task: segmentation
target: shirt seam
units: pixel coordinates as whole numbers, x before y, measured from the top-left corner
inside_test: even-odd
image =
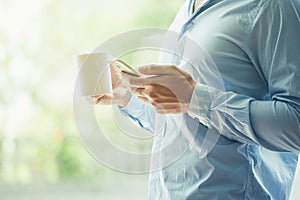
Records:
[[[248,41],[249,43],[249,39],[252,31],[254,27],[255,23],[254,23],[258,16],[259,12],[265,3],[267,1],[263,0],[259,0],[259,1],[257,5],[254,10],[250,13],[248,15],[248,19],[250,20],[250,24],[248,25],[246,25],[247,37],[244,38],[244,42],[246,42],[243,44],[247,44]]]
[[[251,198],[250,197],[251,191],[250,192],[251,188],[250,186],[251,184],[250,175],[252,162],[251,161],[249,153],[249,144],[246,144],[246,157],[248,161],[247,174],[246,179],[247,177],[245,191],[244,196],[244,200],[245,200],[249,199],[247,197]]]
[[[259,14],[260,11],[261,13],[261,10],[266,3],[266,0],[258,0],[258,1],[257,5],[252,13],[248,14],[249,18],[248,18],[251,23],[244,28],[246,28],[246,32],[247,34],[243,41],[244,46],[245,50],[244,52],[251,52],[249,45],[251,40],[250,37],[255,25],[255,22]],[[260,76],[263,83],[266,88],[268,89],[268,83],[266,83],[264,78]],[[248,54],[247,55],[249,59],[252,63],[256,63],[254,62],[253,61],[253,56]],[[258,74],[260,74],[259,70],[255,67],[254,67]],[[250,19],[250,15],[252,15],[251,17]],[[256,66],[256,64],[253,65]]]

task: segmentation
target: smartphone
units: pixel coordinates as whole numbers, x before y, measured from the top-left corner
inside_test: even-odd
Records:
[[[132,76],[141,77],[144,75],[142,74],[133,68],[123,61],[118,59],[115,60],[110,64],[114,67],[120,70],[121,72]]]

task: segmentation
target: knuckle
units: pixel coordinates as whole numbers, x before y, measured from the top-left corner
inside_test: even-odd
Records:
[[[172,65],[169,67],[173,70],[176,70],[178,68],[174,65]]]
[[[166,69],[172,73],[178,73],[178,67],[175,65],[171,65]]]
[[[153,83],[149,83],[148,85],[147,83],[148,91],[149,89],[152,93],[153,92],[155,88],[155,84]]]

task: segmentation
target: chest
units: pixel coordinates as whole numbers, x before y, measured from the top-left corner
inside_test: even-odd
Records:
[[[249,23],[248,14],[245,10],[245,6],[233,4],[231,8],[220,5],[212,6],[198,15],[194,20],[187,24],[186,30],[177,42],[176,54],[183,56],[172,61],[193,75],[193,77],[196,81],[228,91],[232,91],[258,98],[265,95],[267,89],[262,78],[255,68],[248,56],[249,51],[247,38],[249,33]],[[181,20],[177,19],[177,27],[184,27],[183,22],[187,22],[187,18]]]

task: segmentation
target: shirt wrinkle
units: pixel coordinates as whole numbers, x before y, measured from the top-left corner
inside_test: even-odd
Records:
[[[153,152],[163,148],[167,145],[178,145],[174,150],[182,148],[181,144],[186,144],[190,135],[194,137],[193,143],[173,163],[158,171],[150,173],[149,182],[149,199],[153,200],[195,200],[199,199],[216,200],[257,200],[264,199],[277,200],[288,199],[294,178],[300,150],[300,93],[297,86],[300,85],[299,67],[300,59],[298,55],[300,44],[300,40],[292,40],[286,36],[296,37],[300,30],[300,1],[284,0],[209,0],[197,9],[194,14],[190,15],[193,0],[187,0],[185,4],[180,10],[169,30],[180,32],[180,38],[174,40],[174,55],[161,53],[161,63],[171,63],[187,71],[198,82],[193,92],[188,113],[183,115],[166,115],[166,121],[161,129],[155,135],[153,142]],[[139,122],[140,126],[155,133],[155,111],[149,106],[144,105],[133,95],[127,107],[120,109],[124,114]],[[163,161],[171,156],[162,154],[160,158],[152,158],[152,163]],[[204,51],[193,49],[195,43],[204,48]],[[181,121],[185,126],[185,130],[181,126]],[[180,142],[174,143],[178,137]]]

